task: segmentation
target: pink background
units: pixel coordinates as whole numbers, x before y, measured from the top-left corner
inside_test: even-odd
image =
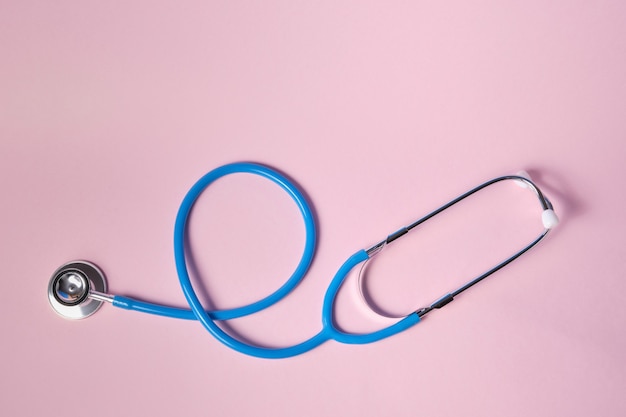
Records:
[[[0,252],[3,278],[0,415],[65,415],[69,412],[130,415],[413,416],[554,416],[626,416],[626,308],[624,194],[626,142],[626,2],[584,1],[311,2],[3,1],[0,5]],[[73,259],[89,259],[104,268],[112,292],[179,306],[185,305],[175,274],[172,246],[173,222],[179,203],[192,183],[210,169],[233,161],[257,161],[277,168],[294,178],[312,200],[319,223],[319,247],[309,275],[287,300],[259,315],[231,322],[233,330],[256,343],[279,347],[304,340],[319,331],[322,297],[332,275],[347,257],[485,179],[527,168],[554,203],[563,223],[539,247],[405,333],[369,346],[350,346],[329,342],[303,356],[277,361],[250,358],[222,346],[197,324],[118,310],[108,305],[87,321],[68,322],[53,314],[45,295],[49,277],[60,264]],[[538,205],[529,192],[504,183],[449,212],[375,260],[365,281],[379,307],[395,314],[421,307],[527,241],[540,230]],[[191,250],[214,305],[225,308],[254,300],[280,285],[297,262],[304,241],[301,220],[288,197],[270,183],[241,174],[218,182],[203,195],[191,221]],[[346,330],[361,332],[384,324],[359,305],[352,275],[337,301],[337,319]]]

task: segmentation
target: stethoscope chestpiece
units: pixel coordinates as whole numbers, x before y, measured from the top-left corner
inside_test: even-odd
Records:
[[[55,271],[50,280],[48,287],[48,297],[50,304],[56,313],[67,319],[82,319],[88,317],[96,312],[102,304],[101,300],[94,299],[89,296],[92,291],[100,293],[105,293],[107,288],[104,273],[95,265],[86,261],[72,261],[63,265]]]

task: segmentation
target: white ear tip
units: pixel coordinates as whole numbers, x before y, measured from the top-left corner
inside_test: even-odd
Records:
[[[547,209],[543,211],[542,216],[542,222],[545,228],[547,229],[551,229],[555,227],[559,224],[559,219],[555,212],[551,209]]]
[[[532,181],[532,180],[529,174],[524,170],[522,170],[516,173],[516,175],[520,177],[522,177]],[[523,188],[528,188],[528,184],[525,182],[520,180],[516,180],[516,184]]]

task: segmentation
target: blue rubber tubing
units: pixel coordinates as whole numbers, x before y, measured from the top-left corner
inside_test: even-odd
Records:
[[[296,355],[313,348],[328,339],[323,331],[299,345],[286,348],[267,348],[248,345],[234,338],[225,332],[213,320],[226,320],[249,315],[264,309],[274,304],[289,294],[305,275],[312,261],[315,250],[317,233],[313,213],[304,195],[285,177],[276,171],[262,165],[251,163],[235,163],[222,166],[206,174],[194,184],[183,199],[176,218],[174,234],[174,250],[176,267],[181,287],[193,314],[212,335],[228,346],[243,353],[254,356],[269,358],[278,358]],[[274,292],[260,300],[247,305],[231,309],[207,312],[198,298],[190,280],[185,253],[185,247],[188,219],[192,209],[200,194],[212,183],[222,177],[236,173],[247,173],[261,176],[274,182],[290,195],[298,207],[303,218],[306,232],[306,239],[303,254],[295,270],[286,282]]]
[[[420,322],[420,317],[414,313],[387,327],[367,334],[348,334],[339,329],[333,321],[333,304],[339,290],[346,277],[354,267],[370,257],[364,250],[360,250],[347,259],[334,276],[325,294],[322,312],[322,329],[308,340],[289,347],[271,348],[248,344],[233,337],[220,328],[215,321],[227,320],[253,314],[274,304],[290,293],[306,274],[313,258],[316,244],[316,229],[313,214],[304,196],[289,180],[279,173],[267,167],[252,163],[235,163],[220,167],[210,172],[198,180],[183,199],[177,215],[174,234],[174,246],[176,267],[181,287],[191,310],[149,303],[118,295],[113,298],[113,305],[120,308],[169,317],[190,320],[196,319],[219,341],[230,348],[247,355],[270,359],[284,358],[302,354],[331,339],[348,344],[363,344],[375,342],[401,332]],[[191,283],[185,255],[187,224],[190,213],[198,197],[211,183],[220,178],[235,173],[247,173],[261,176],[274,182],[289,194],[296,203],[302,215],[306,231],[306,240],[303,254],[295,270],[288,280],[276,291],[260,300],[244,306],[231,309],[207,311],[199,300]]]

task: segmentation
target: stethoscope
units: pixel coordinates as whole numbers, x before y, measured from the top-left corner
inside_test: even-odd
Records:
[[[48,285],[48,296],[50,304],[57,313],[66,318],[81,319],[89,316],[96,312],[105,301],[116,307],[180,319],[199,320],[212,335],[225,345],[244,354],[265,358],[283,358],[302,354],[331,339],[345,344],[367,344],[392,336],[413,326],[432,310],[441,308],[453,301],[455,297],[513,261],[539,243],[559,222],[550,202],[525,172],[494,178],[470,190],[407,226],[403,227],[369,248],[360,250],[349,257],[339,269],[330,283],[324,297],[322,311],[322,330],[304,342],[289,347],[273,348],[256,346],[235,338],[221,328],[216,322],[228,320],[256,313],[276,303],[292,291],[307,272],[314,254],[316,242],[316,228],[312,212],[305,198],[298,188],[283,175],[268,167],[252,163],[235,163],[222,166],[206,174],[195,183],[183,199],[176,218],[174,234],[174,251],[176,267],[180,283],[190,309],[170,307],[141,301],[118,295],[108,294],[105,276],[97,266],[87,261],[73,261],[65,264],[54,272]],[[333,318],[333,306],[338,292],[348,274],[359,264],[364,265],[384,248],[424,222],[473,194],[491,185],[506,180],[511,180],[535,193],[542,208],[541,216],[544,230],[536,239],[508,258],[452,292],[446,294],[428,306],[401,317],[391,325],[366,334],[350,334],[339,329]],[[247,173],[261,176],[274,182],[290,195],[295,202],[303,218],[306,231],[305,247],[301,258],[294,272],[284,284],[274,292],[262,299],[247,305],[230,309],[207,311],[200,301],[191,283],[185,253],[186,232],[189,215],[200,194],[212,183],[220,178],[235,173]],[[378,313],[370,304],[367,297],[363,297],[368,306]]]

